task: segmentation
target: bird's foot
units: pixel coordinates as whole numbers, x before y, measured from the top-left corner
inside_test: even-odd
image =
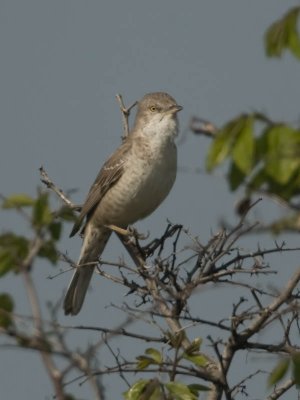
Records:
[[[127,228],[130,233],[128,234],[138,240],[144,240],[148,239],[150,234],[148,230],[147,234],[140,233],[132,226],[128,226],[128,228]]]

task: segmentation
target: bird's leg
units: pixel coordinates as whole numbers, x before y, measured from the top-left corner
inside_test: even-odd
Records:
[[[124,229],[115,225],[111,224],[110,225],[106,225],[106,227],[115,232],[123,236],[128,236],[132,234],[126,229]]]
[[[123,236],[134,237],[135,239],[142,240],[146,240],[149,236],[149,231],[146,235],[144,234],[140,234],[134,227],[130,226],[127,227],[127,229],[122,228],[112,224],[108,225],[106,225],[106,227],[119,234]]]
[[[111,224],[105,226],[115,232],[120,239],[124,246],[127,248],[127,244],[133,244],[137,249],[140,254],[144,260],[146,259],[146,255],[139,243],[139,239],[144,240],[149,236],[149,232],[148,231],[147,235],[141,234],[139,234],[135,228],[131,226],[128,226],[127,229],[121,228],[115,225]]]

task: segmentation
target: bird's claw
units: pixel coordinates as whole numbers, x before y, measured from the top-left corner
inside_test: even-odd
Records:
[[[144,240],[148,239],[150,234],[148,230],[147,234],[140,233],[132,226],[130,226],[127,228],[129,232],[129,235],[133,237],[138,240]]]

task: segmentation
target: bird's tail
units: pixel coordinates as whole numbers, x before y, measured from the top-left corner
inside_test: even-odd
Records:
[[[78,264],[69,285],[64,301],[64,311],[67,316],[69,314],[74,315],[78,314],[82,307],[89,285],[91,279],[98,259],[102,253],[111,233],[111,231],[107,229],[96,229],[88,225],[85,230],[85,234],[80,256],[79,259]]]

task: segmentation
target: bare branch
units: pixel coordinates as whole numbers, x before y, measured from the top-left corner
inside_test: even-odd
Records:
[[[290,379],[285,382],[285,383],[281,385],[276,387],[272,393],[267,398],[267,400],[276,400],[278,399],[292,387],[295,385],[295,381],[291,379]]]
[[[127,331],[126,329],[111,329],[103,327],[87,326],[83,326],[79,325],[71,326],[59,325],[60,328],[71,330],[81,330],[96,331],[100,332],[114,336],[118,335],[125,336],[140,340],[147,342],[167,343],[169,339],[165,337],[158,337],[142,335],[137,333]]]
[[[45,184],[47,188],[51,189],[69,208],[76,211],[80,211],[81,207],[82,206],[75,205],[71,202],[63,191],[57,187],[49,177],[45,170],[44,169],[42,165],[39,169],[41,177],[41,181]]]
[[[293,291],[299,282],[300,278],[300,267],[294,274],[285,287],[274,301],[269,306],[264,308],[260,315],[255,319],[251,325],[239,334],[239,339],[243,341],[247,340],[256,333],[257,333],[262,326],[271,315],[278,310],[281,305],[288,301]]]
[[[39,301],[35,285],[33,281],[29,270],[33,259],[37,254],[43,242],[42,242],[41,238],[39,238],[33,242],[31,249],[27,258],[26,259],[27,264],[23,263],[22,273],[24,280],[25,285],[31,306],[33,316],[35,324],[36,334],[36,339],[42,342],[47,343],[47,339],[43,331],[42,316],[40,308]],[[62,375],[56,367],[52,357],[49,352],[45,351],[41,347],[40,353],[47,372],[49,376],[52,381],[58,400],[64,400],[65,398],[62,383]]]
[[[189,129],[194,133],[199,135],[200,134],[204,135],[208,137],[213,137],[216,135],[218,128],[211,122],[207,120],[197,117],[196,118],[195,116],[191,118],[189,125]]]
[[[122,140],[126,140],[125,139],[129,134],[129,118],[131,109],[136,106],[137,102],[136,100],[130,107],[126,108],[124,104],[123,99],[121,94],[117,94],[116,97],[117,100],[119,104],[121,112],[122,112],[123,126],[123,133]]]

